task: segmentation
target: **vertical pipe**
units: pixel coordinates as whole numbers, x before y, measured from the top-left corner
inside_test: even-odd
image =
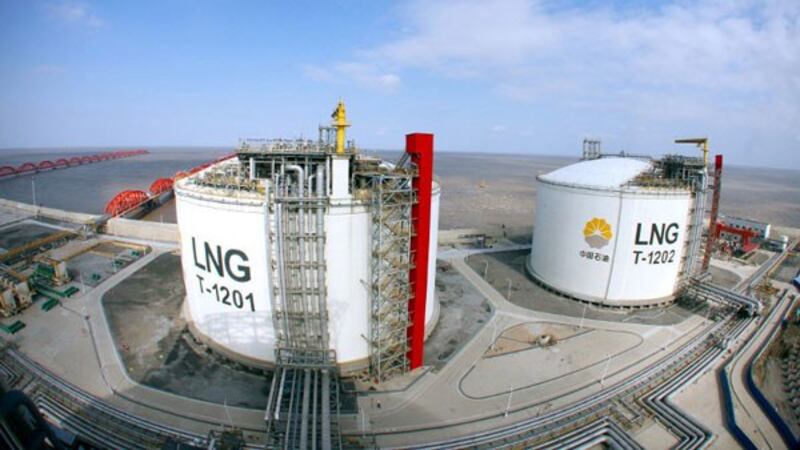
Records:
[[[284,345],[290,339],[290,335],[288,325],[288,307],[286,299],[286,291],[287,285],[286,280],[284,256],[285,248],[283,218],[283,202],[277,202],[275,207],[276,211],[276,237],[278,248],[276,252],[278,259],[278,275],[280,286],[279,295],[281,307],[281,316],[283,323],[283,328],[284,336],[282,336]]]
[[[326,159],[326,173],[325,194],[326,197],[330,195],[330,191],[331,189],[330,185],[332,178],[331,174],[332,166],[332,159],[329,155]]]
[[[325,196],[325,164],[317,164],[316,169],[316,196],[320,198]]]
[[[296,173],[297,180],[298,184],[298,196],[302,198],[304,195],[304,186],[305,182],[304,175],[304,171],[302,167],[298,165],[289,164],[284,167],[288,171],[292,171]]]
[[[276,404],[274,412],[274,420],[280,420],[280,410],[281,404],[283,397],[283,390],[285,385],[286,379],[286,370],[280,370],[281,378],[279,384],[279,390],[277,395]]]
[[[306,278],[305,273],[306,269],[305,244],[305,235],[306,231],[304,210],[305,206],[304,201],[305,191],[304,187],[305,183],[304,171],[302,167],[298,165],[291,164],[286,166],[286,170],[295,172],[297,183],[297,195],[300,200],[297,204],[296,222],[295,232],[297,236],[296,240],[298,255],[299,295],[302,301],[300,303],[304,319],[302,327],[304,331],[300,338],[305,344],[310,336],[308,307],[306,293]],[[298,342],[293,343],[298,345]]]
[[[315,190],[311,187],[314,186],[314,185],[316,177],[316,174],[311,174],[310,171],[308,177],[307,175],[307,180],[306,184],[308,188],[309,194],[310,197],[314,191],[315,193]]]
[[[255,168],[255,161],[254,157],[250,157],[249,162],[249,179],[253,181],[256,177]]]
[[[286,436],[284,440],[284,450],[290,450],[291,434],[297,432],[292,430],[295,420],[296,414],[294,414],[296,392],[298,391],[297,387],[298,379],[298,370],[292,370],[292,386],[289,392],[289,404],[286,419]]]
[[[433,135],[425,133],[415,133],[406,135],[406,152],[410,154],[412,162],[416,165],[418,173],[413,179],[412,185],[417,194],[417,201],[412,207],[412,224],[415,232],[411,237],[412,264],[409,274],[409,280],[413,295],[409,305],[409,314],[411,322],[407,335],[410,349],[408,356],[410,367],[412,369],[422,366],[424,351],[425,315],[427,295],[430,233],[433,168]]]
[[[717,218],[721,193],[721,176],[723,164],[723,156],[718,153],[715,157],[714,186],[712,196],[712,203],[709,221],[709,226],[702,268],[702,272],[706,272],[709,266],[714,244],[717,238]]]
[[[316,234],[317,278],[320,314],[320,330],[323,349],[329,349],[327,329],[327,304],[325,280],[325,272],[327,268],[325,261],[324,246],[325,242],[324,215],[325,210],[323,200],[326,182],[325,184],[326,177],[323,163],[316,166],[316,195],[319,199],[316,204]]]
[[[262,179],[261,184],[264,190],[264,232],[267,237],[265,240],[265,245],[266,261],[272,261],[273,257],[273,251],[277,250],[272,248],[272,241],[269,237],[272,231],[272,222],[277,220],[277,217],[270,217],[270,205],[274,203],[274,199],[271,195],[271,190],[273,185],[271,180],[267,179]],[[267,295],[273,315],[281,308],[278,304],[278,296],[275,295],[276,275],[274,272],[270,272],[267,278]]]
[[[320,441],[321,439],[321,446],[323,450],[331,450],[330,403],[330,375],[328,369],[322,369],[322,388],[321,407],[322,423]]]
[[[684,278],[689,278],[697,271],[696,268],[703,228],[703,221],[705,216],[708,182],[708,173],[706,167],[695,174],[695,198],[694,213],[692,219],[692,233],[689,252],[686,262],[687,266],[685,269]]]
[[[320,382],[319,377],[319,371],[314,370],[313,373],[313,379],[312,386],[313,390],[312,401],[312,414],[311,423],[312,427],[311,434],[311,443],[309,448],[316,449],[317,447],[317,423],[319,419],[317,413],[317,408],[319,393],[318,387]]]
[[[302,401],[301,418],[300,440],[300,444],[299,448],[304,449],[308,448],[308,436],[309,408],[310,393],[311,371],[308,369],[304,369],[304,382],[302,395],[303,397]]]

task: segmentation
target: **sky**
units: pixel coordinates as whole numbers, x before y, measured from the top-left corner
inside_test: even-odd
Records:
[[[269,2],[265,1],[74,1],[0,0],[0,148],[107,146],[233,146],[243,137],[315,137],[317,125],[328,121],[338,99],[345,99],[351,123],[349,134],[363,148],[400,149],[406,132],[434,132],[437,151],[579,155],[583,138],[601,139],[604,150],[654,154],[673,152],[695,154],[694,148],[672,144],[674,138],[708,136],[712,151],[723,153],[731,164],[800,169],[800,1],[715,0],[709,1],[558,1],[514,0]]]

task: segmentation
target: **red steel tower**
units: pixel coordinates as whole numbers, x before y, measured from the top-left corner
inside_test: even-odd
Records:
[[[413,232],[411,240],[411,268],[408,273],[412,296],[409,302],[409,310],[410,326],[408,330],[409,350],[408,355],[410,370],[422,366],[424,353],[424,341],[429,259],[431,205],[433,174],[433,135],[425,133],[413,133],[406,136],[406,152],[411,156],[411,162],[417,167],[417,174],[413,179],[413,189],[416,193],[417,201],[412,207],[412,220]]]

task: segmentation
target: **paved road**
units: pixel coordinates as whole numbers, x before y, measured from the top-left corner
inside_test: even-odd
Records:
[[[769,338],[770,332],[775,324],[779,322],[791,305],[791,301],[786,299],[780,304],[776,304],[763,322],[755,322],[752,326],[757,328],[752,335],[747,335],[747,342],[741,352],[737,353],[736,358],[731,368],[731,388],[734,395],[734,407],[736,411],[737,423],[753,442],[761,448],[784,448],[785,444],[770,420],[753,398],[746,386],[746,379],[747,363],[757,351],[760,345]],[[781,254],[777,254],[747,279],[743,280],[736,286],[735,290],[739,291],[747,289],[753,279],[760,278],[762,274],[768,273],[775,264],[782,260]],[[789,249],[793,248],[797,242],[793,242]]]
[[[211,428],[235,425],[242,428],[257,440],[264,430],[263,410],[232,407],[179,396],[139,384],[129,377],[116,348],[108,326],[102,302],[103,294],[165,252],[174,250],[176,246],[148,243],[154,247],[153,251],[118,272],[95,288],[78,297],[71,298],[60,307],[46,314],[38,308],[30,308],[24,313],[25,317],[35,315],[35,320],[25,320],[29,324],[20,347],[28,357],[83,390],[125,411],[174,427],[203,435]]]
[[[102,297],[107,291],[165,251],[153,251],[148,257],[128,267],[126,271],[88,294],[87,311],[104,380],[115,394],[129,401],[135,401],[138,405],[146,404],[150,414],[162,416],[160,420],[180,428],[205,433],[209,424],[235,426],[257,432],[264,428],[263,410],[257,409],[248,409],[233,407],[188,398],[145,386],[132,380],[124,368],[110,332],[102,303]]]
[[[762,342],[768,339],[773,326],[779,322],[790,305],[790,301],[784,300],[782,304],[776,306],[763,324],[755,323],[754,326],[759,327],[753,336],[750,336],[743,351],[739,354],[731,369],[731,387],[736,400],[735,405],[737,422],[742,429],[759,448],[781,449],[785,447],[778,432],[750,394],[746,386],[746,379],[747,363],[757,351]]]
[[[493,247],[480,249],[473,249],[451,248],[443,250],[439,250],[437,253],[437,259],[448,260],[463,260],[471,255],[487,253],[502,252],[518,250],[524,250],[532,248],[530,244],[524,245],[511,243],[505,244],[499,243]]]

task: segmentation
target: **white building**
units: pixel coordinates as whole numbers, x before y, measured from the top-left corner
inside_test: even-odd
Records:
[[[750,219],[730,216],[720,216],[719,221],[732,228],[743,229],[755,232],[757,238],[764,240],[769,239],[771,224]]]
[[[528,272],[540,283],[570,297],[603,305],[633,307],[667,303],[672,300],[695,259],[702,213],[702,201],[699,210],[695,208],[698,186],[705,191],[705,167],[689,164],[688,178],[669,178],[659,162],[633,158],[605,157],[580,162],[538,177],[538,189],[532,251],[527,263]]]
[[[193,334],[214,349],[234,359],[253,365],[270,365],[275,362],[277,346],[334,350],[338,364],[345,371],[367,367],[381,345],[398,345],[394,351],[405,353],[403,342],[390,342],[387,333],[405,334],[409,324],[389,322],[409,320],[401,316],[408,303],[398,306],[378,304],[380,295],[408,296],[408,281],[410,225],[411,185],[399,185],[405,203],[397,205],[391,218],[379,203],[378,178],[391,175],[410,180],[411,166],[399,167],[358,153],[351,148],[339,154],[321,141],[267,141],[258,146],[244,145],[238,155],[175,183],[178,223],[181,236],[182,262],[186,291],[185,313]],[[440,188],[434,183],[431,201],[429,255],[425,322],[429,332],[439,314],[434,287]],[[394,238],[398,244],[387,251],[381,245]],[[394,264],[396,274],[388,274],[387,264]],[[381,224],[380,220],[396,220],[390,224]]]

